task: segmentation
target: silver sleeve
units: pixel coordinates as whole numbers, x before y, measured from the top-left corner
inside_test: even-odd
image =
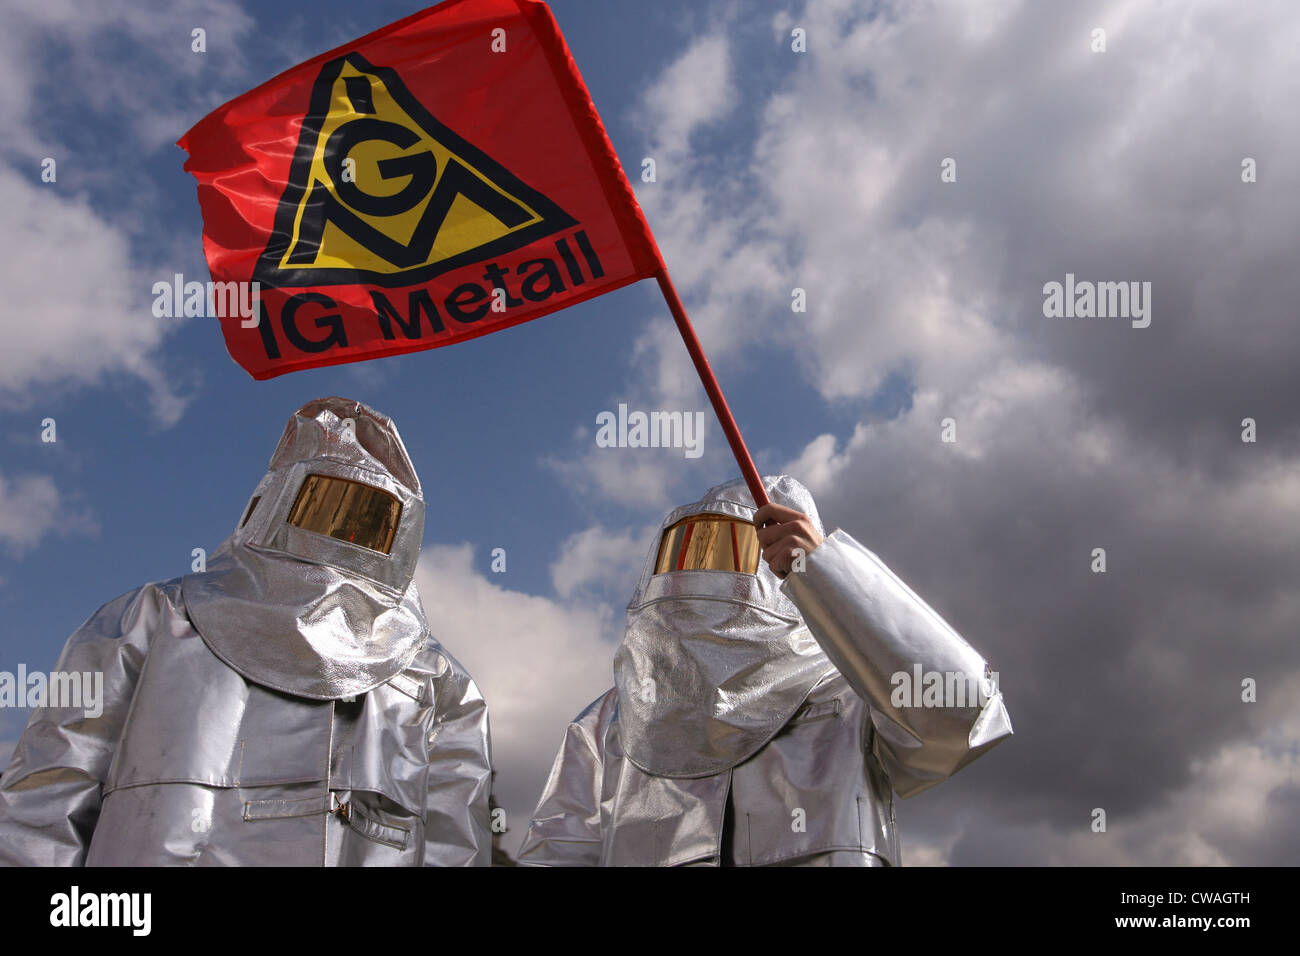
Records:
[[[540,866],[598,866],[602,856],[601,818],[601,794],[604,772],[601,742],[604,738],[601,702],[609,703],[613,697],[612,691],[591,706],[569,725],[519,852],[518,861],[521,865]]]
[[[869,708],[875,732],[877,754],[899,796],[911,796],[937,784],[1013,733],[1002,695],[983,657],[874,555],[844,531],[836,530],[805,558],[805,570],[790,573],[782,586],[824,651]],[[943,694],[938,704],[925,700],[915,686],[918,677],[932,681],[931,674],[956,693]]]
[[[35,707],[0,782],[0,865],[82,866],[99,816],[103,784],[108,776],[151,639],[166,612],[167,598],[158,587],[149,584],[107,603],[69,637],[55,667],[55,672],[102,676],[101,714],[89,716],[85,707]]]
[[[428,795],[425,835],[426,839],[424,865],[429,866],[489,866],[491,862],[492,838],[489,806],[492,780],[490,733],[487,706],[475,683],[453,658],[447,655],[451,670],[437,685],[437,716],[429,741]]]

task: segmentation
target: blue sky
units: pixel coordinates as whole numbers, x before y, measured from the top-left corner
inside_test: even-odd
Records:
[[[1289,3],[1208,3],[1191,10],[1153,4],[883,4],[834,0],[763,4],[554,0],[552,8],[631,179],[653,155],[660,182],[636,185],[644,209],[761,470],[790,472],[813,488],[829,526],[841,525],[882,556],[999,668],[1018,737],[940,788],[900,808],[905,847],[917,862],[1268,862],[1278,853],[1281,819],[1300,801],[1297,633],[1297,510],[1295,209],[1299,24]],[[193,547],[213,548],[233,529],[291,411],[322,394],[356,397],[394,418],[419,472],[429,506],[420,584],[435,632],[478,678],[493,710],[502,796],[519,836],[567,720],[607,686],[621,610],[660,517],[738,472],[712,419],[700,459],[670,449],[596,449],[595,415],[618,408],[708,410],[655,284],[647,281],[511,330],[438,350],[255,382],[228,358],[215,320],[153,320],[151,284],[176,272],[206,279],[195,187],[173,142],[210,109],[296,63],[415,11],[402,3],[76,3],[48,8],[5,0],[0,56],[0,191],[8,347],[0,373],[0,670],[51,669],[66,636],[101,604],[142,583],[187,573]],[[1153,282],[1153,325],[1044,318],[1040,287],[1071,272],[1097,280]],[[1112,805],[1123,829],[1110,843],[1088,832],[1089,810]],[[1253,711],[1236,700],[1242,676],[1272,679]],[[18,737],[24,714],[0,709],[0,752]],[[1104,544],[1116,569],[1102,580],[1088,571],[1088,554]],[[1260,421],[1260,442],[1239,441],[1241,418]],[[794,286],[809,290],[809,314],[790,313]],[[208,29],[208,53],[188,49],[193,25]],[[57,159],[58,183],[40,183],[40,159]],[[807,28],[809,53],[790,51],[792,27]],[[507,574],[488,571],[492,548],[507,549]],[[941,159],[957,158],[958,182],[940,182]],[[1259,182],[1241,182],[1240,161],[1258,159]],[[959,442],[939,442],[940,420],[952,416]],[[58,442],[39,441],[44,418],[56,419]],[[1107,29],[1108,49],[1089,49],[1094,28]]]

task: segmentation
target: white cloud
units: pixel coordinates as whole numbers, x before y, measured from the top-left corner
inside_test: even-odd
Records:
[[[689,154],[691,135],[724,117],[735,103],[736,93],[733,83],[729,47],[724,36],[718,33],[709,33],[695,40],[676,61],[666,68],[652,87],[648,89],[641,102],[639,120],[655,132],[650,153],[663,168],[664,178],[674,178],[673,167]]]
[[[582,443],[583,450],[567,460],[549,456],[542,462],[574,490],[584,495],[595,494],[599,499],[634,508],[660,509],[669,507],[672,476],[679,467],[680,452],[661,449],[646,449],[598,448],[589,440]]]
[[[50,477],[45,475],[26,475],[9,478],[0,472],[0,541],[17,554],[36,544],[50,531],[68,532],[93,530],[95,525],[88,513],[67,501]]]
[[[947,848],[919,840],[905,840],[900,847],[903,865],[913,867],[931,867],[948,865]]]
[[[659,528],[655,525],[637,533],[625,532],[617,533],[601,526],[594,526],[572,535],[562,543],[559,556],[550,568],[553,587],[560,597],[567,600],[575,595],[593,591],[607,593],[617,602],[620,594],[630,598],[653,535]]]
[[[1041,317],[1041,284],[1066,272],[1155,280],[1158,322],[1177,323],[1180,332],[1161,342],[1178,364],[1239,357],[1265,367],[1275,391],[1289,384],[1286,362],[1264,343],[1288,332],[1296,281],[1278,273],[1290,233],[1287,205],[1248,191],[1238,177],[1242,155],[1284,157],[1299,145],[1295,125],[1277,121],[1300,90],[1285,55],[1256,56],[1255,47],[1279,51],[1300,41],[1300,24],[1283,3],[1259,3],[1244,18],[1231,3],[1205,4],[1180,13],[1155,5],[1056,8],[1004,2],[947,7],[887,3],[871,17],[859,5],[813,1],[797,13],[776,16],[775,84],[750,50],[717,53],[718,42],[745,43],[746,35],[736,28],[698,40],[645,96],[651,103],[709,83],[717,62],[733,62],[738,89],[775,88],[771,94],[738,100],[759,125],[755,141],[737,138],[727,159],[683,148],[676,181],[638,186],[639,197],[715,362],[753,341],[786,345],[827,400],[870,397],[888,374],[901,369],[926,386],[958,392],[979,379],[993,360],[1050,353],[1051,360],[1080,371],[1085,387],[1107,387],[1117,402],[1140,400],[1139,361],[1161,333],[1128,342],[1132,355],[1109,361],[1109,341],[1098,327],[1048,326]],[[671,330],[655,327],[643,337],[643,375],[668,395],[692,384]],[[691,132],[733,130],[735,110],[692,114]],[[1295,195],[1300,169],[1275,162],[1270,196]],[[1111,33],[1108,54],[1089,53],[1089,30],[1101,22]],[[788,54],[788,26],[807,28],[811,53]],[[788,296],[795,285],[808,291],[809,312],[791,320]],[[1249,314],[1250,332],[1227,337],[1224,316]],[[958,182],[939,183],[940,159],[957,158]],[[684,140],[667,119],[646,141]],[[1218,385],[1231,365],[1215,361]],[[1224,249],[1244,268],[1225,268]]]
[[[8,306],[4,349],[0,351],[0,393],[16,403],[38,386],[58,384],[99,385],[109,373],[126,373],[142,381],[151,393],[155,417],[165,426],[177,421],[185,404],[158,364],[156,354],[170,330],[169,321],[155,318],[151,312],[150,278],[132,264],[127,236],[93,211],[83,197],[64,195],[54,187],[25,179],[0,166],[0,202],[7,210],[6,227],[0,234],[0,284],[5,288]]]

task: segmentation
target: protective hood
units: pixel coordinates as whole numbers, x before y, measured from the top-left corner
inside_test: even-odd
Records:
[[[393,421],[356,401],[331,396],[308,403],[291,418],[238,528],[209,558],[206,572],[184,577],[183,594],[189,619],[212,652],[241,675],[264,686],[311,699],[336,699],[369,691],[403,671],[423,645],[428,629],[413,578],[423,534],[424,504],[419,481]],[[327,497],[318,511],[342,525],[339,513],[356,497],[387,503],[382,540],[388,552],[306,527],[303,502],[321,485],[358,492]],[[352,524],[371,519],[372,506]]]
[[[673,510],[661,526],[628,609],[627,628],[614,662],[621,744],[627,757],[642,770],[665,777],[701,777],[727,770],[753,755],[783,727],[820,679],[834,669],[792,603],[780,590],[780,581],[762,560],[754,574],[715,570],[670,571],[654,574],[664,532],[689,515],[712,514],[752,521],[756,506],[743,480],[712,487],[699,501]],[[770,499],[806,513],[821,532],[821,524],[810,492],[791,477],[764,477]]]

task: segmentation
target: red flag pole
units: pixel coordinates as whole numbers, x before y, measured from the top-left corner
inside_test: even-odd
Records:
[[[762,481],[697,336],[665,267],[656,272],[656,278],[688,351],[698,373],[756,505],[760,507],[769,503]]]

